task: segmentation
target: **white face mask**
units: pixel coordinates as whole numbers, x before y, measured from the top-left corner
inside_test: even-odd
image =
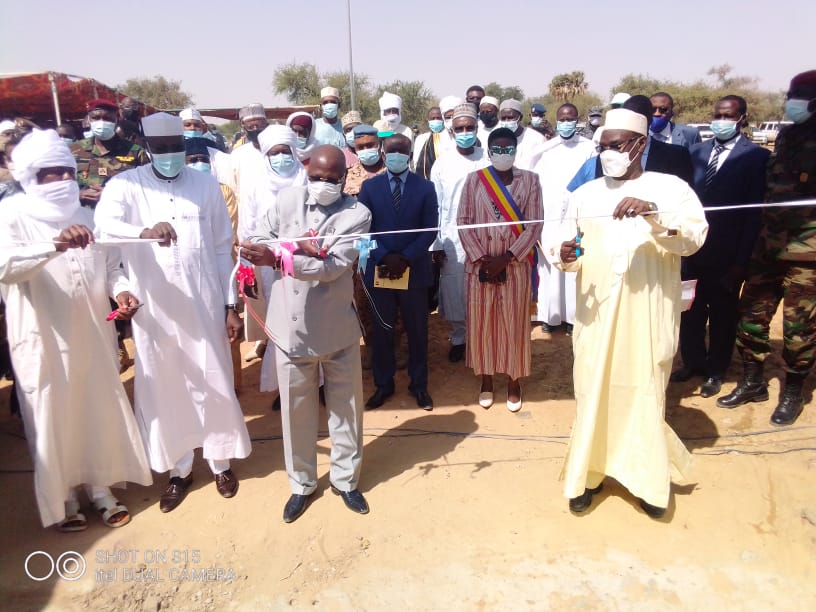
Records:
[[[518,129],[519,125],[517,120],[503,120],[499,122],[499,127],[510,129],[514,134]]]
[[[336,202],[342,196],[342,184],[334,184],[321,181],[310,181],[307,185],[308,194],[318,204],[322,206],[328,206]]]
[[[383,119],[392,127],[398,125],[401,121],[401,114],[397,113],[397,114],[384,115]]]
[[[621,152],[614,150],[606,150],[599,155],[604,175],[613,178],[618,178],[626,174],[632,162],[630,156],[630,152]]]
[[[452,130],[452,118],[448,119],[444,119],[444,125],[445,129],[449,131]]]
[[[25,192],[43,201],[45,204],[31,206],[29,212],[36,218],[48,221],[61,221],[67,219],[80,207],[78,182],[72,179],[68,179],[42,184],[35,184],[25,187]]]
[[[490,159],[495,169],[501,172],[509,170],[513,165],[517,154],[496,154],[490,153]]]

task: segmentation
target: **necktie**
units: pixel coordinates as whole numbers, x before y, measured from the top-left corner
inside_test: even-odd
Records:
[[[394,184],[394,188],[392,194],[394,205],[395,211],[399,211],[401,200],[401,180],[399,176],[393,176]]]
[[[718,157],[725,148],[722,144],[718,144],[714,147],[714,151],[706,170],[705,179],[705,187],[708,188],[713,181],[718,169]]]

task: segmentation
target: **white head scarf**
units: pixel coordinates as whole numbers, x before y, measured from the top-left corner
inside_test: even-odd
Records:
[[[271,191],[275,194],[285,187],[306,185],[307,180],[307,171],[300,161],[297,156],[297,135],[289,127],[281,125],[270,125],[260,133],[258,138],[260,149],[265,157],[264,163],[267,171],[267,182]],[[281,176],[272,170],[266,158],[268,152],[276,145],[288,145],[295,159],[294,173],[287,177]]]
[[[20,142],[12,153],[11,158],[14,164],[13,176],[22,186],[24,191],[29,197],[26,208],[26,213],[34,218],[49,222],[63,222],[72,216],[80,207],[78,186],[75,180],[65,180],[40,186],[37,181],[37,172],[43,168],[68,167],[76,170],[76,162],[67,145],[54,130],[43,130],[35,129]]]
[[[439,101],[440,110],[443,115],[448,112],[452,110],[457,106],[463,103],[465,101],[461,98],[456,96],[451,95],[443,98]]]
[[[381,113],[381,116],[384,116],[384,110],[392,108],[397,108],[401,114],[402,102],[402,97],[385,91],[379,100],[379,105]]]
[[[318,145],[315,139],[315,134],[316,130],[315,119],[311,114],[301,111],[290,114],[286,121],[286,127],[291,128],[291,124],[293,119],[298,116],[304,116],[309,117],[312,122],[312,127],[308,138],[306,147],[303,149],[297,148],[297,136],[296,136],[294,149],[297,159],[301,162],[310,159],[313,151]]]

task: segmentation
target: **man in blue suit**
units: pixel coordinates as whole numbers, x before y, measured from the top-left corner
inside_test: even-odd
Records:
[[[693,145],[701,142],[701,138],[696,128],[672,122],[673,112],[673,99],[671,95],[665,92],[659,92],[652,95],[650,99],[653,107],[653,116],[651,121],[650,130],[653,138],[657,141],[689,148]]]
[[[426,228],[434,228],[427,232],[375,235],[378,247],[372,251],[365,273],[365,283],[372,300],[373,342],[372,368],[376,390],[366,403],[368,409],[380,407],[394,392],[394,377],[396,369],[394,350],[394,327],[398,307],[405,327],[409,349],[408,372],[410,379],[409,391],[416,397],[417,405],[426,410],[433,410],[433,401],[428,392],[428,289],[433,282],[430,247],[435,238],[438,221],[438,203],[433,183],[408,170],[412,142],[407,137],[397,134],[382,141],[387,172],[365,181],[357,199],[370,209],[372,217],[371,232]],[[408,289],[374,288],[375,275],[395,281],[408,274]]]
[[[710,397],[719,393],[724,375],[729,365],[735,343],[740,288],[745,276],[754,244],[761,228],[761,208],[705,212],[710,227],[703,248],[683,260],[683,279],[697,279],[696,297],[690,310],[682,314],[680,332],[680,348],[684,366],[672,374],[671,380],[675,382],[688,380],[695,375],[707,376],[699,391],[702,397]],[[711,207],[764,202],[766,187],[766,169],[770,153],[741,135],[739,131],[747,125],[747,108],[745,98],[729,94],[715,104],[712,126],[716,139],[693,145],[690,150],[694,171],[693,187],[704,206]],[[706,350],[706,323],[708,323],[708,350]]]

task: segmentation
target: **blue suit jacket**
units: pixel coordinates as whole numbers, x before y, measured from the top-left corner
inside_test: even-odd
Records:
[[[693,187],[704,206],[713,207],[720,205],[758,203],[764,202],[766,190],[766,172],[770,152],[741,136],[718,171],[709,187],[705,188],[705,176],[710,157],[715,143],[714,139],[692,146],[690,150],[694,171]],[[762,213],[760,208],[741,211],[705,212],[710,226],[706,240],[702,248],[687,259],[691,266],[725,271],[731,265],[747,265],[755,242],[761,228]]]
[[[671,122],[671,136],[672,140],[671,144],[682,146],[689,148],[693,145],[701,142],[701,138],[699,132],[696,128]]]
[[[383,173],[365,181],[358,196],[358,201],[367,207],[372,215],[370,232],[424,228],[435,228],[427,232],[384,235],[373,236],[379,246],[371,254],[365,273],[366,285],[373,286],[375,267],[386,254],[393,252],[400,253],[410,261],[409,288],[427,288],[433,284],[431,255],[428,249],[435,239],[438,222],[438,203],[433,183],[409,171],[406,177],[399,212],[395,211],[388,173]]]

